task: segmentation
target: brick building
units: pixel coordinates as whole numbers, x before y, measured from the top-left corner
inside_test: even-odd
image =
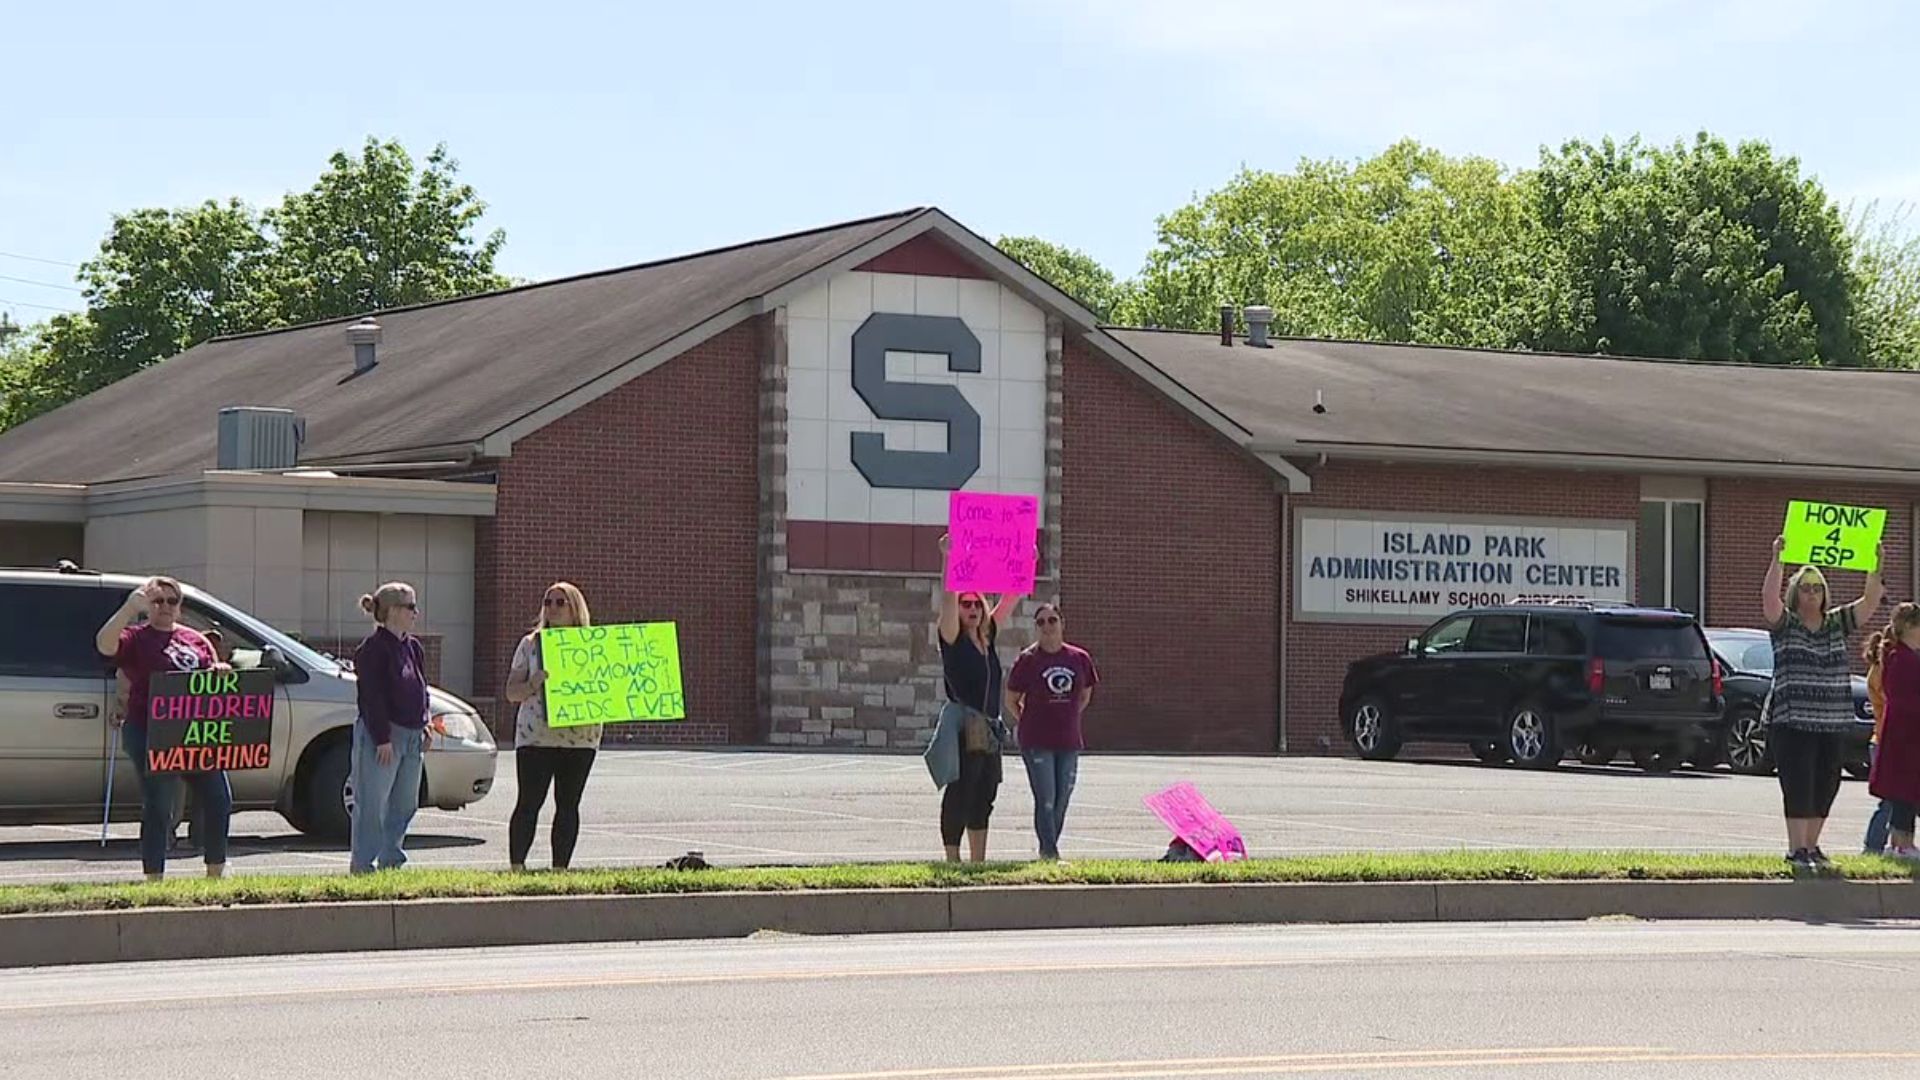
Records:
[[[1088,733],[1095,749],[1342,752],[1335,698],[1348,660],[1393,646],[1455,605],[1532,595],[1589,595],[1688,607],[1719,626],[1756,620],[1759,581],[1789,498],[1886,506],[1891,593],[1911,595],[1920,451],[1889,441],[1920,383],[1913,374],[1624,360],[1265,338],[1257,309],[1248,336],[1113,328],[937,210],[919,210],[613,271],[346,320],[209,342],[0,437],[0,557],[21,564],[76,556],[102,569],[172,571],[309,638],[348,641],[362,631],[350,600],[388,576],[418,581],[444,685],[484,702],[497,696],[511,651],[552,579],[582,586],[600,621],[671,620],[679,623],[690,713],[686,723],[615,728],[631,740],[909,748],[925,741],[941,689],[932,629],[947,492],[957,488],[1034,494],[1042,500],[1041,594],[1063,599],[1071,636],[1098,657],[1104,678]]]

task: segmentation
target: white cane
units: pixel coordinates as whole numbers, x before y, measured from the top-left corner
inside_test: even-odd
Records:
[[[112,748],[107,761],[107,774],[106,793],[103,809],[103,819],[101,839],[101,847],[106,846],[111,810],[111,801],[121,730],[120,726],[113,726]]]

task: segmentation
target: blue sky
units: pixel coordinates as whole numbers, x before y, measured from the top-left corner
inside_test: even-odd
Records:
[[[0,187],[0,308],[27,322],[81,302],[76,293],[7,279],[68,283],[118,210],[234,196],[265,204],[312,182],[332,149],[395,136],[419,153],[444,139],[508,236],[502,269],[533,280],[629,263],[921,204],[939,205],[987,236],[1029,232],[1082,248],[1126,276],[1152,246],[1155,217],[1224,182],[1240,165],[1285,170],[1303,156],[1363,157],[1406,135],[1447,150],[1531,164],[1541,143],[1639,132],[1663,143],[1705,127],[1730,138],[1758,137],[1801,159],[1840,198],[1920,203],[1920,119],[1913,82],[1920,7],[1890,0],[1531,3],[1500,0],[1346,0],[1340,4],[1244,0],[988,0],[948,5],[821,0],[811,3],[362,3],[19,4],[7,12]]]

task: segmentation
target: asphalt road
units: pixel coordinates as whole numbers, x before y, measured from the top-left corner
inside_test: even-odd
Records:
[[[1920,1068],[1920,1044],[1907,1010],[1920,978],[1920,925],[1561,924],[1124,931],[816,939],[780,936],[734,941],[164,963],[18,971],[0,977],[0,1075],[85,1080],[130,1078],[492,1076],[733,1080],[1134,1080],[1141,1078],[1411,1075],[1550,1078],[1913,1077]]]
[[[1543,773],[1457,761],[1362,762],[1348,759],[1104,756],[1084,759],[1063,845],[1065,857],[1156,857],[1166,849],[1167,833],[1142,805],[1144,795],[1188,779],[1242,830],[1254,855],[1367,851],[1535,848],[1777,852],[1784,849],[1776,781],[1721,772],[1649,775],[1627,766],[1590,768],[1574,765]],[[598,758],[587,790],[576,866],[654,864],[695,849],[718,864],[938,858],[937,795],[918,756],[876,754],[607,750]],[[136,824],[114,825],[108,847],[98,845],[98,827],[0,828],[0,883],[121,878],[137,874]],[[416,866],[497,867],[506,864],[506,825],[517,794],[512,756],[507,753],[491,796],[459,812],[422,811],[409,846]],[[247,813],[234,819],[233,872],[342,872],[348,864],[344,850],[299,836],[274,813]],[[1019,761],[1009,757],[990,852],[998,858],[1032,858],[1031,795]],[[1873,805],[1863,782],[1846,782],[1824,846],[1833,853],[1856,849]],[[548,810],[531,862],[546,863]]]

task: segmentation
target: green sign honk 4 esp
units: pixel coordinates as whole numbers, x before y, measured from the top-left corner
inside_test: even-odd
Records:
[[[1872,572],[1878,569],[1877,551],[1884,536],[1887,510],[1805,501],[1790,501],[1782,536],[1786,542],[1781,554],[1782,562]]]

